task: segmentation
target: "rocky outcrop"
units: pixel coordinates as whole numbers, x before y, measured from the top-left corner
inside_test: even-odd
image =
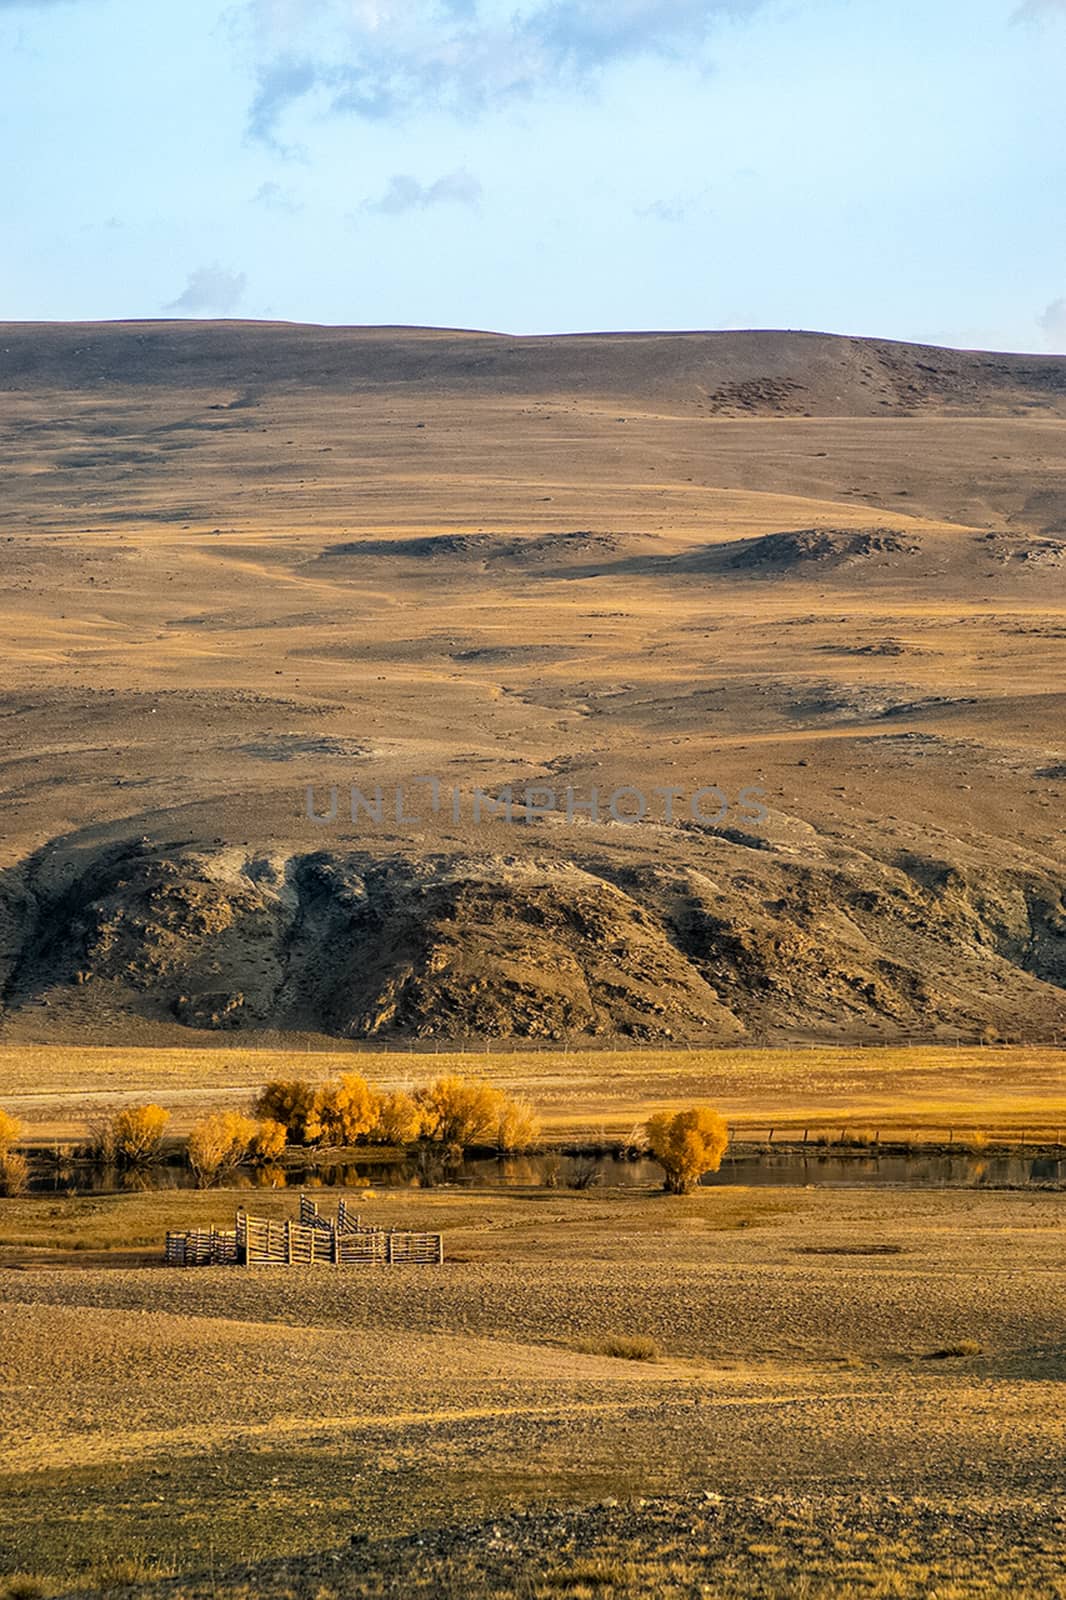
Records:
[[[4,884],[4,1010],[9,1021],[36,1004],[106,1027],[133,1016],[196,1030],[310,1030],[345,1037],[592,1039],[721,1042],[805,1037],[934,1035],[941,1028],[976,1037],[987,1030],[1048,1035],[1066,1008],[1066,920],[1061,885],[1028,873],[973,871],[908,856],[890,864],[838,851],[823,855],[720,839],[721,872],[646,864],[619,869],[607,860],[458,855],[374,857],[355,853],[258,854],[233,848],[112,846],[80,866],[32,863]]]

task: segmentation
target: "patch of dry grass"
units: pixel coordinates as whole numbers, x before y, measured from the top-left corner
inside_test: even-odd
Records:
[[[585,1353],[602,1355],[617,1359],[645,1362],[659,1362],[662,1358],[662,1351],[657,1340],[651,1336],[639,1335],[606,1335],[582,1340],[576,1347]]]
[[[930,1360],[942,1360],[977,1356],[983,1354],[983,1348],[980,1342],[972,1339],[964,1339],[927,1352],[925,1359]]]
[[[534,1102],[549,1136],[624,1136],[653,1112],[696,1102],[715,1104],[743,1136],[763,1137],[772,1125],[776,1138],[861,1136],[867,1144],[910,1135],[975,1144],[1001,1138],[1053,1139],[1066,1128],[1066,1053],[1052,1048],[840,1047],[757,1049],[506,1050],[426,1053],[377,1049],[339,1050],[331,1044],[300,1057],[300,1075],[318,1083],[354,1069],[388,1090],[441,1074],[483,1077],[507,1093]],[[292,1068],[292,1051],[227,1045],[193,1049],[0,1044],[0,1101],[24,1119],[27,1138],[37,1143],[82,1137],[89,1117],[103,1107],[156,1098],[172,1112],[174,1129],[184,1131],[207,1110],[245,1108],[264,1083]]]

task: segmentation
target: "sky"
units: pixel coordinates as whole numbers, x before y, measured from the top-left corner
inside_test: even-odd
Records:
[[[537,333],[614,329],[799,328],[960,346],[1066,353],[1066,0],[221,0],[0,0],[0,217],[0,321],[232,316],[339,324],[417,324]]]

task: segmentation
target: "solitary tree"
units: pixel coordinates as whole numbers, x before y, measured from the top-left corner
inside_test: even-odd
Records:
[[[704,1173],[718,1170],[728,1142],[728,1126],[720,1115],[709,1107],[696,1106],[675,1114],[661,1113],[649,1120],[646,1131],[649,1145],[655,1159],[664,1167],[665,1177],[664,1189],[669,1193],[686,1194],[695,1189]]]

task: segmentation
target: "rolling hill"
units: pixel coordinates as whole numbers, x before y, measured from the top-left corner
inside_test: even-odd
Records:
[[[988,354],[801,333],[605,334],[526,339],[436,330],[178,322],[0,326],[0,425],[3,429],[0,948],[0,1031],[6,1038],[221,1040],[262,1036],[692,1040],[1058,1037],[1066,1025],[1066,860],[1060,823],[1066,763],[1066,359]]]

